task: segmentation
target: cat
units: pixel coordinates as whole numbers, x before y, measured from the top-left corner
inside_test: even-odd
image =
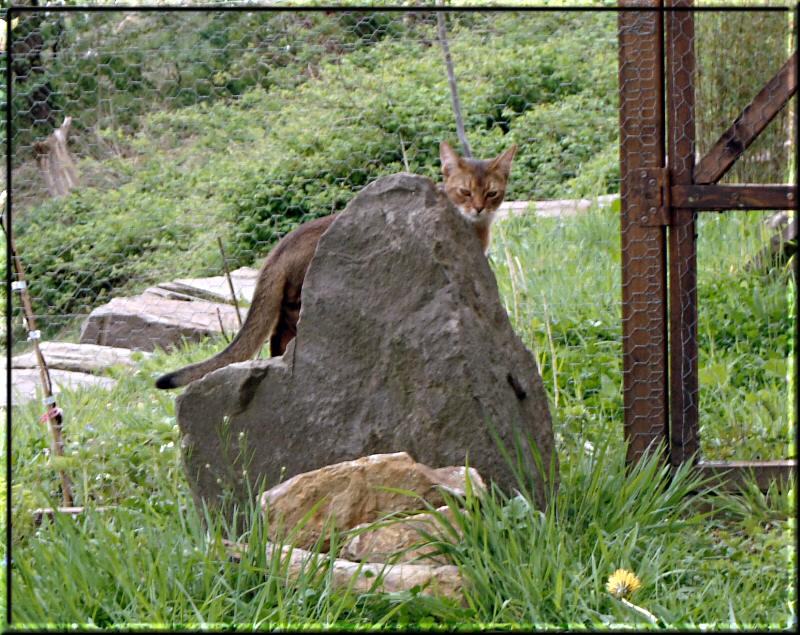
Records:
[[[442,186],[448,198],[465,218],[473,224],[483,247],[484,253],[488,253],[490,242],[490,232],[495,213],[504,199],[512,162],[518,146],[513,145],[492,160],[479,160],[464,158],[458,155],[445,141],[440,146],[440,156],[443,179]]]
[[[301,291],[305,275],[321,237],[335,219],[334,214],[304,223],[285,236],[269,254],[259,273],[253,299],[245,321],[236,336],[223,351],[204,361],[190,365],[159,377],[156,382],[157,389],[168,389],[183,386],[218,368],[253,358],[260,350],[265,340],[269,338],[271,356],[281,356],[288,344],[296,335],[301,305]],[[504,199],[512,162],[518,146],[513,145],[495,158],[487,160],[478,160],[461,157],[445,141],[440,146],[441,169],[443,178],[442,187],[446,195],[462,215],[473,224],[484,251],[488,252],[490,241],[490,228],[496,211]]]

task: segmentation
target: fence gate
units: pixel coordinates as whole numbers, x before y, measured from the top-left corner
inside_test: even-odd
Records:
[[[698,212],[732,210],[775,210],[796,208],[795,185],[720,185],[716,184],[796,92],[796,51],[758,93],[702,159],[695,160],[694,16],[690,0],[627,0],[621,4],[632,9],[619,12],[619,68],[621,172],[621,215],[624,424],[629,463],[641,457],[652,443],[664,442],[669,451],[669,461],[675,467],[694,457],[697,467],[734,483],[752,469],[762,490],[773,479],[787,476],[796,469],[794,460],[710,462],[699,457],[696,222]]]

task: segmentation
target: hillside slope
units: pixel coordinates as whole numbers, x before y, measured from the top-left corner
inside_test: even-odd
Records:
[[[38,312],[47,315],[46,328],[53,332],[112,296],[136,290],[170,276],[218,274],[222,266],[215,239],[221,236],[234,266],[250,264],[262,257],[276,240],[299,223],[343,208],[353,193],[378,176],[406,169],[436,178],[438,170],[438,141],[455,137],[447,82],[433,24],[423,23],[397,36],[388,35],[313,67],[305,82],[289,81],[250,89],[239,98],[210,100],[187,107],[150,113],[141,119],[134,134],[115,128],[103,132],[128,148],[128,156],[111,159],[102,168],[116,172],[118,187],[83,187],[62,200],[49,201],[27,212],[17,226],[18,242],[34,287]],[[451,27],[450,44],[456,65],[469,136],[476,156],[492,156],[513,142],[520,145],[508,199],[535,199],[612,191],[617,177],[616,52],[615,15],[555,13],[471,15]],[[84,171],[97,170],[96,159],[83,160]]]

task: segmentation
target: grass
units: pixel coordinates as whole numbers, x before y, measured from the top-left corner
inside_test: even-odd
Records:
[[[497,225],[492,257],[502,297],[517,334],[536,352],[542,375],[554,401],[563,439],[573,445],[610,438],[621,448],[622,441],[620,258],[619,219],[613,211],[596,210],[571,219],[519,217]],[[787,287],[792,283],[788,264],[766,271],[749,268],[750,259],[769,241],[770,232],[752,212],[701,215],[698,224],[698,336],[700,383],[700,418],[702,449],[707,458],[752,460],[787,457],[792,434],[789,423],[787,368],[792,336]]]
[[[532,508],[528,491],[511,499],[495,491],[490,496],[450,502],[450,509],[463,536],[457,544],[442,545],[473,584],[468,593],[469,604],[479,615],[490,616],[492,621],[591,626],[632,623],[638,618],[606,592],[604,584],[610,572],[622,567],[636,572],[644,584],[635,600],[657,616],[663,625],[695,626],[704,622],[726,623],[730,617],[726,604],[731,585],[704,573],[711,561],[720,566],[721,545],[704,533],[719,521],[697,511],[700,500],[688,495],[702,485],[683,468],[672,477],[655,456],[626,473],[621,455],[605,446],[591,452],[577,451],[563,460],[562,483],[553,505],[544,513]],[[764,560],[759,580],[742,581],[729,562],[720,568],[760,599],[735,596],[737,619],[752,625],[773,622],[777,614],[760,604],[767,593],[778,599],[788,582],[785,560],[772,563]],[[737,511],[746,516],[744,503]]]
[[[610,212],[594,211],[571,219],[516,217],[497,225],[491,255],[501,294],[515,330],[536,355],[541,374],[550,393],[559,425],[557,431],[560,441],[571,447],[606,439],[622,451],[621,341],[619,226],[616,217]]]
[[[325,557],[302,579],[288,583],[278,560],[266,561],[261,545],[266,530],[256,510],[244,510],[253,516],[250,535],[237,536],[217,518],[200,519],[182,476],[173,395],[152,390],[153,377],[166,369],[206,357],[221,345],[217,341],[141,361],[138,371],[111,370],[119,382],[111,391],[65,391],[60,402],[66,413],[67,468],[75,483],[77,505],[118,505],[117,510],[33,527],[30,510],[58,501],[57,478],[36,403],[16,411],[12,458],[14,469],[14,620],[25,624],[82,623],[103,627],[134,623],[197,626],[225,623],[264,628],[278,624],[421,625],[498,623],[588,627],[647,626],[640,616],[610,596],[603,585],[619,566],[634,571],[644,584],[632,600],[655,615],[663,626],[790,627],[797,612],[789,593],[795,532],[793,491],[762,493],[752,486],[743,496],[716,495],[714,514],[700,513],[710,495],[686,496],[700,486],[683,471],[670,479],[654,459],[627,472],[623,463],[619,299],[619,233],[615,213],[596,210],[573,219],[517,218],[498,224],[491,255],[501,294],[517,332],[535,352],[551,399],[561,465],[561,486],[546,512],[535,509],[527,493],[512,498],[497,492],[450,502],[464,537],[456,546],[440,546],[458,564],[467,583],[466,606],[413,593],[348,595],[331,587]],[[699,288],[704,449],[710,458],[784,456],[788,442],[785,375],[777,360],[786,359],[791,328],[786,305],[787,272],[749,273],[743,262],[763,238],[758,218],[735,216],[701,218]],[[241,563],[230,563],[222,545],[223,537],[250,543]]]
[[[656,460],[641,463],[627,474],[621,456],[602,447],[591,453],[580,452],[565,459],[560,490],[546,514],[534,509],[526,492],[511,499],[495,491],[484,497],[472,495],[448,501],[464,537],[456,546],[442,546],[459,566],[468,583],[465,607],[413,593],[348,595],[332,588],[326,574],[327,562],[324,557],[299,580],[287,584],[283,561],[267,559],[259,548],[267,531],[257,511],[249,510],[253,523],[249,533],[236,537],[220,521],[207,517],[207,529],[184,493],[176,489],[175,509],[168,512],[148,500],[105,514],[92,513],[78,520],[60,519],[35,531],[15,549],[15,619],[28,624],[81,622],[101,627],[134,622],[198,626],[226,623],[262,627],[290,622],[378,624],[477,622],[596,626],[639,623],[637,616],[608,595],[603,586],[608,575],[619,566],[636,571],[644,585],[635,600],[668,625],[696,626],[702,623],[730,623],[732,614],[740,627],[769,624],[785,625],[791,613],[788,604],[790,539],[786,516],[791,514],[791,498],[785,495],[757,501],[728,498],[715,519],[696,512],[696,500],[686,496],[699,485],[684,470],[671,479]],[[230,563],[221,539],[234,537],[251,545],[239,563]]]

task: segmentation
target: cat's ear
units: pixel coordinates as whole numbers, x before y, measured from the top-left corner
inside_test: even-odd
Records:
[[[511,165],[513,159],[517,151],[518,145],[514,144],[495,158],[490,165],[490,169],[499,171],[507,177],[510,173]]]
[[[460,163],[460,157],[445,140],[440,143],[440,152],[441,168],[443,176],[446,178],[452,173],[452,171],[458,167]]]

